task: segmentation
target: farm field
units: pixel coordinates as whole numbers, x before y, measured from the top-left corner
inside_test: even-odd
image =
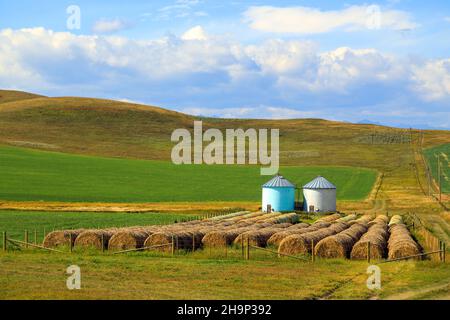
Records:
[[[47,233],[53,230],[69,229],[92,228],[124,227],[142,225],[164,225],[182,221],[182,220],[192,218],[193,214],[188,214],[176,213],[172,214],[168,213],[120,213],[86,212],[56,212],[16,211],[0,211],[0,232],[7,231],[9,236],[14,239],[23,240],[25,230],[28,230],[30,234],[30,240],[34,240],[34,231],[37,230],[37,242],[42,243],[44,231]]]
[[[0,147],[0,199],[5,200],[28,201],[98,202],[130,202],[249,201],[259,202],[261,195],[261,185],[269,180],[269,177],[261,176],[257,166],[176,166],[169,162],[107,158],[75,155],[11,147]],[[377,177],[377,171],[368,169],[345,167],[290,167],[281,167],[280,172],[298,186],[302,186],[319,175],[324,175],[338,186],[338,200],[362,200],[368,196]]]
[[[184,299],[204,300],[209,299],[396,299],[449,299],[450,269],[448,264],[438,264],[428,261],[416,262],[412,261],[386,264],[380,265],[382,272],[382,289],[378,291],[371,291],[366,288],[368,262],[333,260],[318,260],[314,263],[285,259],[278,259],[264,253],[258,254],[252,253],[251,260],[245,261],[239,258],[240,251],[235,253],[236,258],[224,259],[223,252],[213,252],[201,251],[189,256],[162,256],[156,257],[150,254],[130,254],[122,256],[113,256],[106,254],[71,254],[45,253],[32,251],[0,253],[0,299]],[[82,275],[82,289],[71,291],[66,288],[66,267],[75,264],[80,266]]]
[[[441,163],[442,177],[441,175],[442,183],[442,193],[450,193],[450,144],[445,144],[443,145],[432,148],[426,149],[424,152],[435,180],[438,181],[438,168],[437,159],[436,155],[440,155]]]

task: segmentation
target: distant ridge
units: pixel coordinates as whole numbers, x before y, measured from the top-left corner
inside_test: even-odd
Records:
[[[12,90],[0,90],[0,103],[4,103],[18,101],[44,97],[45,96],[25,92]]]

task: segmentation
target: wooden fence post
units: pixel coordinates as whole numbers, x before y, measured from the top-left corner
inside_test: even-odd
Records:
[[[250,258],[250,246],[249,237],[247,237],[246,244],[247,249],[246,252],[246,260],[249,260]]]
[[[172,236],[172,240],[171,251],[171,255],[174,256],[175,248],[175,239],[173,235]]]
[[[443,250],[442,255],[442,262],[445,263],[446,261],[446,244],[447,243],[443,242],[442,249]]]
[[[28,248],[29,236],[28,230],[25,230],[24,240],[25,244],[25,248]]]
[[[195,245],[196,247],[195,240],[195,233],[192,233],[192,252],[196,251],[195,250]]]
[[[311,242],[311,254],[313,256],[311,256],[313,264],[315,261],[315,244],[313,239]]]
[[[6,253],[7,249],[7,234],[5,230],[3,233],[3,251],[5,251]]]
[[[371,261],[371,245],[370,241],[368,241],[367,246],[367,262],[370,263]]]
[[[73,237],[72,233],[70,233],[69,238],[69,243],[70,253],[74,252],[73,251]]]

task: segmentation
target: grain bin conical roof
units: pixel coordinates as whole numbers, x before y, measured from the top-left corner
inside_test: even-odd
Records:
[[[318,177],[304,186],[303,185],[303,189],[336,189],[336,186],[323,177],[321,176]]]
[[[278,175],[276,176],[268,182],[261,187],[266,188],[285,187],[290,188],[295,188],[296,186],[282,176]]]

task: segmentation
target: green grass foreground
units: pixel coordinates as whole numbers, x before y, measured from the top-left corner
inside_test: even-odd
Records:
[[[157,161],[120,159],[82,156],[12,147],[0,147],[0,199],[6,200],[27,201],[99,202],[124,202],[135,203],[139,202],[224,201],[260,201],[262,184],[268,181],[270,177],[260,175],[260,168],[256,166],[220,166],[192,165],[176,166],[169,162]],[[298,186],[305,184],[317,176],[321,174],[338,186],[338,200],[357,200],[364,199],[372,189],[377,176],[376,170],[345,167],[284,167],[279,171]]]
[[[368,263],[363,261],[325,260],[318,259],[315,263],[298,261],[285,258],[280,259],[271,254],[252,252],[249,261],[243,260],[239,250],[229,251],[226,259],[221,252],[210,252],[206,249],[193,254],[167,255],[156,256],[150,253],[119,255],[83,252],[70,254],[48,253],[31,250],[16,252],[0,253],[0,299],[185,299],[203,300],[208,299],[385,299],[448,299],[450,272],[448,265],[425,261],[419,262],[400,262],[380,265],[382,276],[382,290],[371,291],[366,287]],[[67,275],[65,270],[71,265],[78,265],[81,269],[81,290],[69,291],[66,286]]]

